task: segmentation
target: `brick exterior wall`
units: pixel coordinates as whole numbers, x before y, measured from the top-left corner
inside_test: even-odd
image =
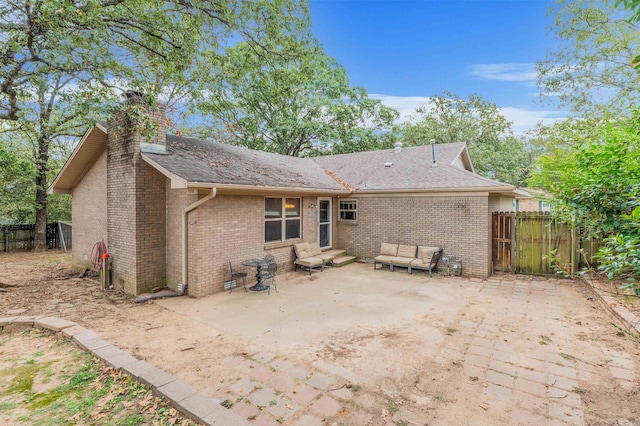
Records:
[[[490,271],[491,254],[490,249],[490,224],[489,199],[488,195],[480,196],[459,196],[355,197],[349,197],[357,200],[357,223],[337,222],[337,238],[333,244],[346,249],[350,254],[362,259],[374,257],[379,254],[380,246],[383,242],[444,247],[444,255],[450,254],[461,260],[463,265],[463,276],[487,277]]]
[[[188,214],[188,291],[190,296],[200,297],[223,291],[223,283],[230,279],[229,260],[236,270],[244,270],[248,273],[247,284],[252,286],[255,281],[255,269],[245,267],[240,264],[244,260],[272,254],[278,263],[278,273],[293,270],[294,255],[292,247],[294,243],[302,241],[316,241],[317,229],[316,220],[317,214],[316,209],[308,206],[317,203],[317,197],[302,197],[302,239],[268,244],[264,243],[264,196],[219,195]],[[181,267],[175,261],[180,255],[180,251],[172,247],[167,247],[167,266],[169,281],[174,280],[174,269]],[[185,197],[183,190],[168,190],[177,193],[166,196],[170,210],[176,210],[172,207]],[[181,243],[167,236],[167,241],[172,246]],[[169,224],[175,223],[169,211],[167,219]],[[291,198],[296,195],[286,195]],[[171,232],[168,228],[167,235]]]
[[[519,211],[528,212],[535,212],[539,211],[539,201],[535,199],[531,198],[527,198],[529,199],[521,199],[517,202],[519,202]]]
[[[107,141],[107,197],[109,248],[112,261],[112,282],[116,288],[122,288],[126,293],[135,294],[146,292],[155,287],[165,286],[166,280],[166,259],[165,178],[142,160],[140,153],[140,142],[149,142],[166,146],[164,107],[147,111],[150,117],[159,125],[155,137],[149,141],[137,132],[137,127],[124,110],[114,112],[108,124],[109,131]],[[149,109],[136,98],[128,100],[129,104],[137,104],[142,108]]]
[[[169,288],[177,291],[177,284],[182,282],[182,213],[186,207],[198,200],[198,195],[196,190],[190,189],[171,189],[168,178],[165,184],[166,192],[165,198],[166,200],[166,283]],[[189,216],[193,216],[191,212]]]
[[[91,267],[90,258],[92,249],[96,242],[102,241],[108,246],[107,221],[107,154],[105,150],[77,186],[73,189],[72,200],[73,241],[72,254],[72,260],[75,265],[81,267]]]

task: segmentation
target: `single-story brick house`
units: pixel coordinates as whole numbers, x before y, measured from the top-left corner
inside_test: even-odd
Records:
[[[462,260],[464,275],[483,277],[491,272],[491,212],[512,210],[515,187],[476,175],[465,143],[435,144],[435,160],[430,146],[424,146],[312,158],[297,158],[166,134],[164,108],[157,107],[146,111],[160,127],[153,139],[143,138],[125,111],[116,111],[108,123],[100,123],[88,130],[50,187],[49,193],[72,193],[73,259],[78,265],[87,262],[95,242],[104,241],[111,256],[113,284],[129,293],[138,294],[165,285],[176,290],[178,283],[188,284],[188,295],[199,297],[222,291],[224,282],[229,278],[228,261],[239,267],[241,260],[273,254],[279,265],[279,271],[292,269],[294,257],[292,244],[302,241],[319,241],[323,248],[341,248],[363,260],[377,256],[382,241],[443,247],[445,254],[451,254]],[[146,109],[138,98],[132,97],[127,101]]]

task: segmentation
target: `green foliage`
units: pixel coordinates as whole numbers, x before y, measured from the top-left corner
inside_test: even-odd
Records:
[[[29,157],[19,150],[11,154],[12,167],[2,177],[3,182],[24,189],[13,199],[8,199],[0,214],[11,216],[11,220],[36,222],[36,250],[44,247],[46,221],[58,218],[68,219],[69,197],[48,197],[46,190],[65,155],[58,156],[58,149],[81,134],[94,120],[106,118],[112,109],[120,104],[119,91],[126,89],[142,90],[151,105],[161,96],[171,104],[184,105],[201,89],[193,83],[212,73],[210,64],[202,58],[221,53],[222,45],[243,40],[250,46],[259,46],[260,42],[280,33],[289,19],[288,11],[296,4],[293,0],[243,2],[239,0],[220,2],[205,0],[159,2],[151,0],[94,0],[83,2],[71,2],[66,0],[26,1],[0,1],[0,127],[14,140],[21,142],[9,147],[30,149]],[[145,134],[151,131],[147,123],[140,121]],[[30,207],[24,199],[30,191],[32,199]]]
[[[431,139],[435,139],[436,143],[466,142],[477,173],[486,177],[519,186],[525,184],[528,162],[523,141],[513,136],[511,124],[501,113],[497,105],[475,94],[463,99],[449,91],[443,94],[433,97],[430,104],[417,109],[411,121],[400,126],[399,131],[404,142],[412,146],[429,144]]]
[[[535,186],[542,188],[552,195],[552,209],[561,220],[583,227],[592,236],[604,239],[605,244],[596,255],[600,263],[599,270],[607,275],[609,279],[625,279],[624,288],[632,288],[639,296],[640,263],[638,258],[640,248],[640,116],[635,112],[632,118],[625,121],[603,124],[594,129],[597,135],[580,133],[583,123],[573,129],[575,135],[582,135],[573,142],[560,143],[553,148],[552,140],[547,142],[547,152],[537,160],[531,182]],[[572,133],[559,132],[564,135]]]
[[[632,12],[632,14],[629,19],[629,23],[636,23],[640,22],[640,0],[617,0],[614,6],[619,7],[622,3],[626,9]],[[633,58],[632,63],[633,67],[637,69],[640,68],[640,55],[638,55]]]
[[[597,116],[604,111],[623,112],[640,100],[640,74],[633,67],[637,53],[640,49],[640,32],[636,20],[630,11],[615,7],[613,3],[597,0],[557,0],[549,9],[548,14],[553,20],[549,30],[556,39],[556,48],[548,52],[547,57],[537,64],[539,84],[546,101],[554,102],[558,99],[562,106],[566,106],[577,112],[586,113]],[[622,0],[627,4],[637,4],[636,0]]]
[[[597,237],[603,237],[622,229],[627,220],[624,215],[629,215],[639,203],[638,194],[640,187],[640,163],[639,138],[640,124],[637,118],[624,125],[615,124],[603,126],[597,138],[587,138],[572,145],[560,146],[540,157],[535,164],[531,184],[553,194],[552,205],[556,213],[566,222],[585,226],[588,232]]]
[[[210,54],[206,57],[217,71],[202,81],[202,93],[206,94],[196,105],[211,124],[198,128],[199,135],[208,139],[294,156],[306,156],[325,152],[340,153],[375,149],[393,144],[385,130],[389,130],[398,113],[375,100],[370,99],[363,88],[350,86],[345,69],[327,55],[311,33],[309,12],[306,3],[300,3],[293,10],[294,19],[289,21],[288,30],[266,39],[261,39],[259,44],[241,43],[227,49],[224,55]]]
[[[36,169],[34,164],[33,149],[20,140],[12,141],[10,135],[6,134],[0,136],[0,223],[34,223],[35,215]],[[60,220],[71,220],[71,199],[69,195],[63,194],[56,194],[48,197],[48,219],[50,223]],[[53,178],[63,164],[63,154],[57,150],[54,158],[50,160],[50,169],[48,175],[49,179]]]
[[[34,181],[35,168],[28,151],[24,148],[19,147],[13,148],[5,138],[0,138],[0,220],[7,222],[16,222],[21,223],[33,221],[34,205],[33,198],[35,179]]]
[[[608,279],[623,279],[622,289],[632,289],[636,296],[640,296],[640,286],[638,282],[640,279],[640,236],[637,234],[628,234],[620,233],[604,239],[605,246],[601,248],[597,256],[601,263],[600,270],[607,275]]]

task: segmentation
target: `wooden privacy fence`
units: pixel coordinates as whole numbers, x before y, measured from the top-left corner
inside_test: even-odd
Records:
[[[0,252],[23,251],[29,251],[34,249],[35,245],[35,224],[15,224],[13,225],[2,225],[0,235]],[[66,222],[47,223],[46,234],[46,245],[48,249],[62,248],[66,250],[71,247],[71,223]]]
[[[556,271],[547,256],[551,256],[553,252],[556,265],[572,275],[587,265],[594,266],[594,261],[593,257],[601,245],[599,241],[593,241],[584,237],[580,230],[554,220],[548,212],[494,212],[493,216],[492,237],[492,263],[495,271],[509,271],[522,274],[541,275],[553,275]],[[584,255],[579,254],[582,248]]]

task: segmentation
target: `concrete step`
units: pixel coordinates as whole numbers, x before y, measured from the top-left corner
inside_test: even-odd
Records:
[[[356,258],[357,257],[351,256],[343,256],[333,260],[333,266],[336,267],[340,267],[355,262]]]
[[[323,254],[327,254],[332,255],[334,259],[337,258],[341,257],[346,255],[346,250],[338,249],[331,249],[329,250],[323,251]]]

